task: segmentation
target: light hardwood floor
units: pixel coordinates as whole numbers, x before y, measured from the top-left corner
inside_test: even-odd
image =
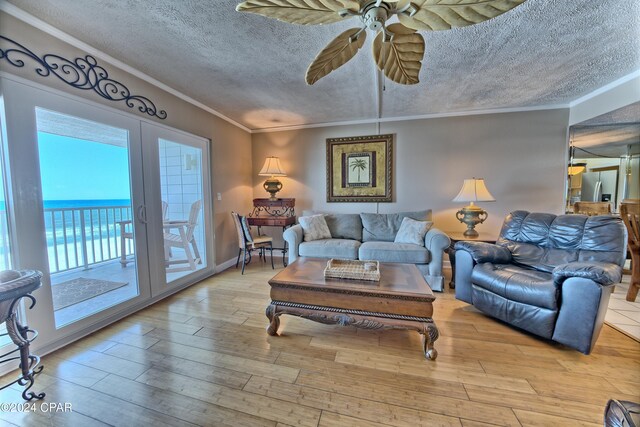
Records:
[[[441,425],[476,426],[488,424],[534,426],[602,425],[603,408],[609,398],[640,401],[640,343],[605,325],[596,348],[590,356],[535,338],[487,317],[454,298],[452,291],[437,294],[433,315],[441,334],[435,345],[439,353],[437,361],[426,361],[422,355],[419,334],[407,331],[373,331],[326,325],[283,315],[279,337],[269,337],[265,331],[267,324],[264,310],[268,302],[268,280],[275,272],[254,262],[243,277],[234,268],[220,274],[44,358],[45,369],[38,379],[34,390],[47,392],[46,402],[72,403],[73,412],[0,413],[0,425],[41,426],[89,426],[108,425],[131,426],[195,425],[264,426],[437,426]],[[21,402],[17,386],[0,393],[0,402]]]

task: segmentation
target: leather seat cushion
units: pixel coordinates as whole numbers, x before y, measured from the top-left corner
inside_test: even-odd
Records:
[[[300,243],[299,248],[299,255],[303,257],[331,258],[352,259],[358,259],[358,250],[361,244],[359,241],[348,239],[335,239],[323,239]]]
[[[511,264],[501,264],[484,263],[476,265],[473,269],[471,281],[475,285],[503,297],[508,300],[515,301],[534,306],[554,310],[558,310],[558,300],[559,292],[550,273],[529,269]]]
[[[485,313],[504,321],[517,327],[548,339],[553,337],[558,311],[510,300],[478,286],[474,284],[472,287],[472,294],[473,304],[476,308]]]
[[[419,245],[407,243],[381,242],[365,242],[359,247],[359,260],[376,260],[382,262],[402,263],[427,264],[430,260],[430,252],[424,247]]]

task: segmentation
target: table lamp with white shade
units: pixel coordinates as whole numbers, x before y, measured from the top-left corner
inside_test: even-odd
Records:
[[[283,185],[276,177],[282,177],[286,176],[278,157],[271,156],[266,158],[264,165],[259,174],[259,176],[267,176],[271,177],[264,182],[263,187],[271,195],[270,200],[277,200],[276,193],[282,189]]]
[[[463,185],[459,193],[452,201],[457,202],[470,202],[470,204],[457,212],[456,217],[459,221],[467,225],[467,229],[463,234],[468,237],[478,237],[479,233],[475,230],[475,226],[484,222],[488,217],[488,213],[473,203],[478,202],[482,202],[495,201],[495,199],[487,189],[483,179],[464,179]]]

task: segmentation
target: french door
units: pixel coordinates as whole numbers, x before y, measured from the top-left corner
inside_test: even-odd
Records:
[[[210,197],[208,141],[71,97],[4,78],[2,84],[5,112],[5,125],[11,191],[14,196],[13,217],[16,268],[34,268],[44,272],[43,287],[35,294],[39,308],[27,313],[29,324],[40,331],[40,345],[63,341],[67,337],[90,330],[93,325],[130,311],[180,287],[212,274],[213,269]]]
[[[144,157],[151,160],[145,163],[145,182],[149,183],[147,191],[155,202],[147,216],[150,225],[155,229],[161,229],[162,233],[149,236],[150,257],[155,260],[164,260],[163,266],[152,270],[152,294],[155,296],[186,283],[193,277],[205,277],[211,273],[213,268],[211,234],[206,231],[211,229],[211,212],[208,140],[149,123],[142,123],[142,132]],[[161,237],[160,242],[155,239]]]

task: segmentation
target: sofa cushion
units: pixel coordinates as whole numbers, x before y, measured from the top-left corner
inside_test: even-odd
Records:
[[[359,260],[376,260],[382,262],[425,264],[430,262],[430,252],[423,246],[405,243],[383,242],[365,242],[359,247]]]
[[[314,216],[303,217],[305,216],[299,218],[299,222],[303,229],[303,234],[305,242],[313,241],[323,239],[328,239],[333,238],[329,230],[325,219],[323,215],[312,215]]]
[[[303,210],[303,216],[307,216],[319,214],[324,214],[326,222],[332,237],[335,238],[345,239],[362,240],[362,222],[359,214],[323,213],[323,212]]]
[[[558,314],[558,310],[550,309],[523,303],[505,298],[481,287],[474,284],[472,287],[472,295],[474,307],[487,314],[509,323],[515,326],[540,336],[551,339],[553,335]]]
[[[432,225],[432,222],[424,221],[417,221],[405,216],[402,221],[400,228],[394,239],[394,243],[409,243],[424,246],[424,239],[427,232]]]
[[[551,274],[510,264],[503,264],[483,263],[475,266],[472,272],[471,281],[475,285],[507,299],[538,307],[557,310],[559,291],[555,284]]]
[[[358,259],[358,250],[361,244],[359,241],[348,239],[325,239],[321,240],[316,240],[308,242],[304,242],[299,245],[299,255],[305,257],[330,258],[353,259]]]
[[[431,221],[431,210],[423,210],[425,211],[408,212],[404,212],[392,214],[383,214],[365,213],[359,214],[362,220],[363,230],[363,242],[375,241],[388,242],[393,242],[404,218],[408,217],[418,221]]]

